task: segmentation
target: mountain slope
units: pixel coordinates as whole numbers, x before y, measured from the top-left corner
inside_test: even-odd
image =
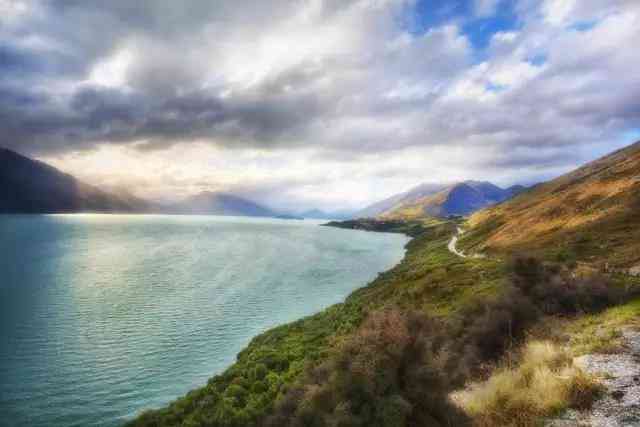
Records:
[[[540,184],[507,202],[476,213],[468,221],[472,228],[461,243],[469,248],[485,251],[524,251],[537,253],[548,258],[584,261],[601,265],[607,263],[611,266],[630,267],[640,263],[640,141],[546,183]]]
[[[466,215],[490,205],[506,200],[522,190],[523,186],[514,186],[507,189],[503,189],[489,182],[471,181],[465,181],[460,183],[445,185],[424,184],[400,195],[390,198],[364,210],[373,213],[377,212],[374,216],[385,219],[416,219],[428,216],[445,217],[451,215]]]
[[[144,211],[149,208],[146,202],[128,195],[119,195],[106,192],[87,184],[44,163],[30,159],[9,150],[0,148],[0,213],[59,213],[82,212],[135,212]]]
[[[379,216],[394,209],[396,207],[409,202],[415,200],[434,194],[448,187],[446,184],[432,184],[426,183],[415,187],[406,192],[395,195],[370,205],[362,210],[355,213],[353,217],[362,218],[371,218]]]
[[[169,211],[173,213],[192,214],[224,215],[235,216],[272,217],[277,217],[281,215],[268,208],[246,199],[231,194],[219,192],[202,192],[183,201],[169,208]]]

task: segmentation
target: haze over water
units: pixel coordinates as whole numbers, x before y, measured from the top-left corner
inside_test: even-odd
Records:
[[[117,426],[141,410],[164,405],[225,369],[251,338],[267,328],[303,317],[339,301],[402,259],[405,236],[319,227],[316,222],[195,216],[54,215],[50,216],[0,216],[0,415],[0,426]]]

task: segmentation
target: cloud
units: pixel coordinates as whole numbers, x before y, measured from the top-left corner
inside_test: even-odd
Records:
[[[494,14],[497,8],[501,2],[501,0],[474,0],[474,6],[476,15],[482,17],[486,17]]]
[[[640,36],[640,4],[630,0],[539,1],[513,0],[515,17],[508,31],[490,27],[501,1],[481,0],[473,1],[474,16],[459,16],[418,31],[404,26],[420,4],[412,0],[311,0],[303,2],[280,0],[247,3],[235,0],[177,2],[169,0],[90,2],[76,0],[0,1],[0,144],[53,162],[94,180],[114,180],[106,173],[91,175],[72,156],[88,159],[100,152],[123,159],[124,153],[142,163],[169,165],[178,152],[197,154],[181,163],[200,171],[185,178],[179,169],[171,168],[171,177],[145,178],[129,173],[129,181],[156,194],[177,192],[176,182],[195,192],[205,180],[215,187],[229,187],[284,203],[286,197],[332,203],[345,196],[355,205],[424,181],[487,178],[506,183],[566,170],[639,126],[640,79],[629,70],[640,63],[640,54],[629,48]],[[468,33],[474,24],[494,33],[487,48],[476,48]],[[207,166],[193,160],[225,158],[216,168],[233,170],[234,180],[206,173]],[[577,150],[580,146],[599,147],[589,151]],[[117,181],[128,181],[126,172]]]

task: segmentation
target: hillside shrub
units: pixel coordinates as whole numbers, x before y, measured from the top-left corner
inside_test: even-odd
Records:
[[[448,400],[447,393],[451,386],[445,373],[447,359],[443,350],[442,324],[418,313],[389,309],[372,314],[357,332],[341,345],[332,359],[309,371],[304,381],[291,389],[279,403],[276,414],[269,419],[267,426],[347,426],[398,427],[409,425],[416,426],[465,426],[468,422],[464,415]]]
[[[545,315],[563,315],[597,311],[621,300],[621,294],[602,278],[576,279],[563,273],[557,266],[545,265],[533,257],[516,258],[512,263],[510,283],[501,296],[462,311],[455,319],[445,322],[427,317],[422,313],[389,309],[373,313],[355,333],[341,344],[334,355],[325,363],[309,369],[306,375],[279,400],[275,412],[268,420],[267,426],[317,427],[338,426],[465,426],[471,421],[448,400],[448,392],[487,371],[524,339],[526,331]],[[525,348],[522,365],[517,370],[503,370],[474,399],[482,401],[469,413],[486,421],[485,425],[512,425],[500,423],[509,421],[518,425],[528,425],[522,419],[548,413],[568,405],[584,406],[593,398],[594,384],[570,365],[566,355],[547,343],[534,343]]]
[[[422,303],[444,289],[437,297],[449,298],[444,280],[457,275],[456,284],[471,278],[462,265],[448,269],[442,283],[435,283],[429,273],[429,293],[423,293],[426,285],[417,281],[426,274],[414,275],[406,262],[389,274],[389,284],[370,286],[355,292],[345,303],[328,309],[319,315],[282,326],[255,338],[250,346],[238,355],[238,362],[223,373],[211,379],[206,386],[190,393],[163,409],[149,411],[132,421],[129,425],[158,427],[181,425],[219,427],[296,426],[465,426],[470,419],[447,399],[448,393],[471,379],[477,379],[523,342],[526,332],[544,316],[594,312],[620,299],[620,294],[601,278],[575,279],[561,269],[528,257],[518,257],[511,265],[508,284],[502,288],[499,296],[459,311],[443,320],[430,318],[423,313],[390,307],[377,312],[358,302],[370,298],[379,301],[391,300],[407,306],[424,307]],[[421,268],[440,268],[440,259],[449,255],[436,252],[430,263]],[[404,294],[396,293],[406,282],[408,276],[413,281],[411,291]],[[412,240],[408,245],[414,252],[424,247],[418,246],[429,237]],[[329,345],[336,336],[341,340],[339,345]],[[411,262],[424,262],[422,254]],[[302,364],[304,358],[310,364],[305,368]],[[455,304],[456,298],[451,297],[448,303]],[[443,230],[445,238],[452,230]]]

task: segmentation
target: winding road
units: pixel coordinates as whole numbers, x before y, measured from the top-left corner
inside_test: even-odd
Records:
[[[458,250],[456,246],[458,241],[459,236],[460,236],[465,232],[461,227],[457,227],[457,233],[452,237],[447,246],[449,251],[457,256],[462,258],[466,258],[470,257],[475,259],[486,258],[486,255],[478,253],[468,256],[462,251]]]
[[[465,232],[459,227],[457,227],[457,233],[453,236],[449,242],[448,246],[448,250],[452,253],[462,258],[466,258],[467,257],[462,251],[458,251],[456,247],[458,239],[458,236],[462,235]]]

